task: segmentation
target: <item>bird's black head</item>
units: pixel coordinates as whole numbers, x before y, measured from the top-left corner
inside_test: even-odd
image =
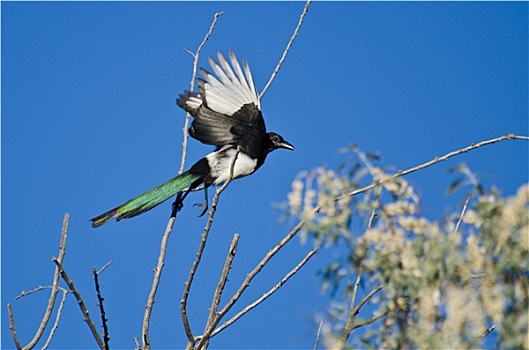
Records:
[[[267,132],[268,140],[268,152],[270,152],[276,149],[280,148],[289,149],[287,150],[292,150],[296,149],[289,143],[285,140],[284,140],[282,136],[273,132],[269,132],[268,134]]]

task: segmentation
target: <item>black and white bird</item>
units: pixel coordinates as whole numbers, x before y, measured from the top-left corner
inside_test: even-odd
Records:
[[[244,60],[242,69],[234,53],[230,51],[229,56],[231,65],[222,53],[218,53],[218,63],[210,56],[209,61],[213,73],[200,69],[203,79],[198,78],[199,92],[186,92],[177,98],[177,104],[194,117],[189,133],[192,137],[205,144],[217,146],[216,150],[195,163],[188,171],[117,207],[92,219],[92,227],[98,227],[113,219],[119,220],[136,216],[145,212],[178,194],[176,206],[180,207],[188,193],[202,185],[206,188],[213,184],[218,185],[228,180],[231,172],[231,165],[235,155],[237,155],[233,170],[233,178],[240,178],[251,174],[261,167],[269,153],[279,148],[294,150],[293,146],[276,133],[266,131],[265,123],[262,115],[259,96],[255,87],[248,63]]]

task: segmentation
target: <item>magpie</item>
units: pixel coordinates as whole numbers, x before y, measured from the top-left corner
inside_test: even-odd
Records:
[[[255,87],[247,60],[243,60],[243,71],[234,53],[230,49],[229,56],[231,65],[222,53],[217,53],[218,62],[209,56],[209,63],[214,74],[200,67],[200,73],[203,79],[197,77],[198,93],[188,91],[180,94],[176,104],[194,116],[188,134],[202,143],[216,146],[216,149],[197,162],[187,171],[127,202],[111,210],[91,219],[92,227],[98,227],[113,219],[119,220],[140,215],[176,195],[176,210],[180,209],[187,194],[203,185],[206,196],[206,203],[202,214],[207,210],[207,189],[211,184],[218,185],[227,181],[230,176],[233,157],[237,155],[233,170],[233,178],[241,178],[253,173],[262,166],[269,153],[279,148],[294,150],[293,146],[276,133],[267,132],[261,110],[260,98]]]

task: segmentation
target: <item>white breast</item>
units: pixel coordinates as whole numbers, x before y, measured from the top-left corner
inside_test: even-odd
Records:
[[[229,177],[231,164],[236,151],[229,146],[225,147],[225,148],[207,155],[208,163],[211,168],[210,170],[212,175],[216,179],[214,183],[217,185],[226,181]],[[234,174],[233,178],[238,178],[246,176],[253,173],[257,164],[257,159],[252,159],[244,153],[239,152],[234,168]]]

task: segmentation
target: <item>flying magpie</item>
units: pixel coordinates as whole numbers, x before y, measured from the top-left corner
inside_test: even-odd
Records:
[[[242,69],[234,53],[230,51],[229,56],[231,65],[222,53],[218,52],[218,63],[210,56],[209,61],[213,74],[201,68],[200,73],[204,79],[197,78],[199,93],[187,91],[179,96],[176,103],[194,117],[188,134],[202,143],[216,146],[216,150],[198,161],[187,171],[127,202],[103,214],[91,219],[93,227],[98,227],[113,219],[119,220],[139,215],[151,209],[177,194],[177,209],[181,208],[183,200],[189,192],[203,185],[205,189],[213,184],[218,185],[228,180],[233,159],[239,149],[233,172],[233,178],[239,178],[252,174],[262,166],[268,154],[278,148],[294,150],[294,147],[275,132],[267,132],[261,110],[260,101],[248,63],[244,60]]]

